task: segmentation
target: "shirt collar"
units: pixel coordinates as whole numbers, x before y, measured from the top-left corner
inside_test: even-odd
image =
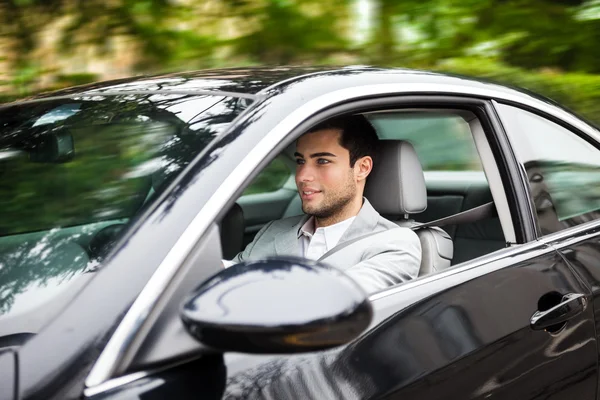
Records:
[[[321,228],[327,241],[327,243],[337,243],[341,237],[351,224],[357,216],[355,216],[345,220],[329,226]],[[298,238],[305,236],[311,239],[315,232],[315,219],[312,215],[301,227],[298,231]]]
[[[307,219],[305,223],[300,227],[297,233],[297,237],[299,238],[302,236],[306,236],[309,238],[311,238],[315,231],[315,220],[314,216],[311,216],[311,217]]]

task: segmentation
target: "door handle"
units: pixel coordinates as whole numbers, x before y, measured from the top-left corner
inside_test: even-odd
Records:
[[[585,310],[587,303],[584,294],[576,293],[570,293],[563,296],[560,303],[545,311],[538,311],[533,314],[530,321],[531,328],[535,330],[543,330],[552,326],[559,325],[580,314]]]

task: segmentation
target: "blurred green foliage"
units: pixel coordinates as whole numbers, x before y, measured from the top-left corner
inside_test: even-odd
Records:
[[[64,71],[41,63],[35,56],[50,33],[58,36],[58,45],[47,50],[57,52],[59,57],[67,57],[87,46],[93,46],[107,59],[118,60],[122,55],[114,40],[121,37],[134,45],[135,60],[129,74],[164,72],[238,65],[317,64],[367,64],[421,68],[481,77],[534,90],[564,104],[593,120],[600,121],[600,53],[596,50],[600,37],[600,0],[590,0],[301,0],[77,0],[0,0],[0,39],[4,53],[0,58],[10,66],[5,78],[0,75],[1,101],[45,90],[103,79],[102,75],[85,69]]]
[[[291,174],[291,170],[282,159],[278,157],[271,162],[268,166],[264,168],[254,180],[246,189],[243,193],[243,195],[248,195],[252,194],[273,192],[283,187],[283,186]]]

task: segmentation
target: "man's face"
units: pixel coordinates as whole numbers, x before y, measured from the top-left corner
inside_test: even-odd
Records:
[[[354,168],[350,167],[350,156],[349,151],[340,145],[340,130],[329,129],[306,134],[298,139],[296,145],[296,183],[302,202],[302,208],[305,213],[320,218],[328,218],[340,212],[347,205],[359,195],[357,181]]]

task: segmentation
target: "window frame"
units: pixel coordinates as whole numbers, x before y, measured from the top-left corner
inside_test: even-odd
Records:
[[[369,114],[402,113],[443,114],[452,115],[463,119],[468,126],[477,156],[481,167],[481,171],[467,171],[471,172],[482,172],[488,183],[500,220],[505,240],[508,245],[523,244],[531,240],[531,235],[528,236],[516,230],[519,225],[519,217],[513,212],[515,201],[511,202],[511,189],[517,185],[508,185],[507,182],[512,182],[510,178],[510,167],[502,168],[503,164],[499,164],[499,159],[507,163],[507,157],[497,155],[502,154],[501,141],[495,136],[502,133],[495,130],[491,117],[488,113],[488,104],[485,100],[434,95],[430,96],[421,96],[413,101],[410,107],[399,107],[375,111]],[[443,173],[448,171],[430,171]],[[521,230],[527,232],[527,226]],[[430,97],[434,102],[429,101]]]
[[[308,129],[318,123],[335,115],[354,113],[365,113],[375,109],[386,109],[391,110],[395,108],[402,110],[416,106],[419,111],[431,108],[453,109],[457,112],[466,111],[469,115],[474,114],[475,118],[468,122],[474,135],[472,123],[476,122],[479,141],[485,141],[489,147],[487,155],[493,157],[491,149],[494,145],[488,141],[489,135],[493,135],[487,117],[481,108],[485,101],[479,99],[431,95],[401,95],[389,97],[379,95],[372,99],[365,100],[355,99],[337,107],[324,108],[286,132],[282,138],[271,146],[258,164],[246,177],[243,183],[238,186],[229,199],[221,204],[220,209],[228,209],[266,166],[276,158],[302,134]],[[203,241],[199,241],[195,249],[189,253],[179,269],[180,273],[191,273],[200,266],[192,261],[207,258],[201,255]],[[146,367],[144,360],[140,360],[137,355],[121,364],[120,370],[126,374],[130,370],[132,363],[138,370]],[[183,285],[179,284],[167,293],[162,294],[164,304],[168,304],[174,298],[182,295]],[[160,347],[163,342],[170,340],[168,335],[153,337],[154,346]],[[136,337],[136,342],[140,345],[148,339],[147,331]],[[479,260],[510,249],[504,248],[474,259]],[[161,318],[167,310],[157,310],[156,319]],[[485,166],[485,161],[481,155],[484,171],[488,173],[490,168]],[[499,166],[495,158],[488,162],[494,164],[497,170]],[[456,266],[471,265],[471,260]],[[480,146],[474,137],[475,145],[480,153]],[[503,188],[502,192],[505,199],[509,194]],[[510,214],[509,206],[507,201],[506,207]],[[187,357],[182,353],[177,357]],[[502,172],[497,171],[498,179]],[[157,358],[152,362],[160,362]]]
[[[501,220],[501,224],[508,244],[523,244],[534,240],[533,226],[530,222],[531,216],[526,203],[526,193],[521,190],[523,186],[520,181],[518,165],[505,139],[505,133],[498,123],[495,111],[488,100],[475,97],[429,94],[419,95],[401,95],[379,100],[394,104],[396,107],[391,106],[383,111],[384,106],[379,106],[375,112],[445,112],[454,114],[463,118],[469,126],[480,159],[482,170],[486,177]]]

